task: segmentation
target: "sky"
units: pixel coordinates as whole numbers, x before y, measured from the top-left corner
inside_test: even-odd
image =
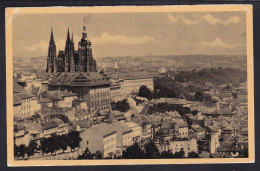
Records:
[[[188,12],[182,13],[178,12],[174,13],[158,12],[156,13],[113,13],[61,14],[17,14],[13,20],[13,57],[32,57],[47,56],[48,52],[48,44],[50,39],[51,27],[53,30],[54,38],[57,48],[57,52],[65,49],[65,44],[68,28],[74,36],[74,44],[76,51],[78,48],[78,43],[82,34],[83,19],[86,18],[86,25],[88,36],[92,43],[93,55],[95,58],[113,56],[139,56],[162,55],[195,55],[199,54],[214,55],[246,55],[246,12]]]

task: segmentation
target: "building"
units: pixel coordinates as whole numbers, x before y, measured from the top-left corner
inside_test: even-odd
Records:
[[[49,137],[52,135],[50,134],[55,134],[59,135],[66,134],[69,132],[68,124],[63,122],[62,120],[58,118],[54,118],[47,122],[43,122],[42,125],[44,137]]]
[[[73,72],[75,73],[59,73],[54,75],[49,85],[49,89],[50,91],[57,90],[65,91],[66,90],[70,92],[75,93],[78,98],[86,100],[91,115],[93,115],[98,112],[102,113],[107,112],[111,110],[110,99],[110,82],[108,77],[99,73],[95,72],[83,73],[77,73]]]
[[[96,66],[96,62],[93,57],[92,55],[92,51],[91,42],[87,37],[85,18],[84,21],[82,36],[81,40],[78,43],[78,51],[75,51],[74,49],[73,32],[71,37],[70,38],[69,28],[67,34],[67,38],[64,51],[60,51],[58,52],[58,56],[56,56],[56,45],[54,39],[53,32],[51,29],[51,35],[49,43],[48,55],[47,60],[47,67],[46,72],[50,73],[63,72],[97,72]]]
[[[174,137],[170,142],[170,150],[171,150],[173,154],[177,152],[184,151],[186,158],[190,152],[196,152],[196,153],[198,152],[197,141],[195,138],[190,139],[186,138],[182,138]]]
[[[109,129],[110,128],[108,124],[99,124],[91,127],[80,133],[80,138],[81,136],[82,140],[80,143],[80,148],[83,152],[87,147],[89,149],[91,153],[95,153],[98,151],[100,151],[103,155],[104,158],[107,157],[112,154],[116,154],[117,143],[117,139],[116,134],[117,136],[117,131]]]
[[[36,111],[41,109],[41,106],[38,102],[35,96],[28,92],[22,92],[20,93],[15,93],[14,96],[14,116],[17,118],[22,119],[27,118],[37,113],[36,112]]]
[[[58,108],[61,107],[72,107],[73,101],[75,99],[77,99],[77,97],[75,93],[69,92],[67,90],[63,91],[57,90],[55,91],[47,91],[42,94],[43,99],[44,98],[47,98],[51,100],[52,100],[53,104],[53,106]]]
[[[72,103],[74,103],[71,105],[77,109],[75,110],[87,110],[88,109],[87,105],[87,101],[83,99],[75,98],[77,99],[74,99]]]
[[[191,130],[194,131],[194,132],[197,136],[198,139],[202,139],[205,138],[205,130],[199,125],[191,125]]]
[[[119,101],[123,99],[121,86],[119,81],[113,79],[109,79],[111,80],[110,91],[111,101],[115,101],[115,102]]]
[[[133,133],[132,132],[133,141],[136,142],[140,142],[142,137],[142,127],[138,124],[134,122],[125,122],[126,126],[130,128],[131,129]]]
[[[121,79],[122,95],[125,96],[133,94],[137,94],[139,91],[140,87],[144,85],[146,86],[152,91],[154,90],[154,86],[153,77],[147,72],[129,72],[125,73],[120,73],[119,76],[120,81]]]
[[[48,122],[52,119],[57,118],[65,120],[64,118],[68,118],[66,119],[67,121],[65,122],[71,121],[75,121],[76,117],[75,118],[76,112],[74,107],[73,107],[53,108],[55,107],[47,108],[42,108],[42,109],[35,112],[39,115],[42,122]]]
[[[15,94],[13,94],[13,112],[14,118],[20,118],[21,116],[21,110],[22,108],[21,101],[20,97]]]

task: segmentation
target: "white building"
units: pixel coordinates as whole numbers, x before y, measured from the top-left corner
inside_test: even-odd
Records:
[[[186,158],[190,152],[196,152],[197,154],[198,150],[197,141],[195,138],[190,139],[190,140],[186,138],[173,138],[170,143],[170,151],[171,149],[173,154],[177,152],[184,151],[185,155]]]

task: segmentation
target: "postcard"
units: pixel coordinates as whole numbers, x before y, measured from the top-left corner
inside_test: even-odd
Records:
[[[251,5],[185,5],[179,6],[66,7],[6,8],[6,29],[7,127],[7,166],[57,166],[80,165],[180,164],[233,163],[251,163],[255,161],[254,124],[253,42],[253,17]]]

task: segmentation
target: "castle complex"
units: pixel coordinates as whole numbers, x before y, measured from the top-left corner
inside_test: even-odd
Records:
[[[47,61],[47,67],[46,72],[50,73],[65,72],[97,72],[96,66],[96,62],[93,58],[92,53],[91,43],[87,36],[85,20],[84,21],[83,30],[82,34],[82,38],[78,44],[78,51],[75,51],[74,49],[73,32],[71,36],[70,37],[69,28],[67,34],[67,38],[64,51],[59,50],[58,56],[56,56],[56,47],[53,34],[53,32],[51,29],[51,35],[49,45]]]

